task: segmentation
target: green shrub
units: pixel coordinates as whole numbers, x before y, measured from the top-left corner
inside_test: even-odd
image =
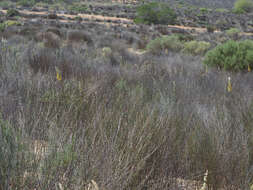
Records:
[[[237,39],[240,32],[241,31],[237,28],[231,28],[227,30],[226,29],[226,34],[233,39]]]
[[[190,34],[174,34],[178,37],[179,41],[185,42],[188,41],[190,41],[194,40],[194,36]]]
[[[75,5],[71,5],[69,8],[69,10],[73,11],[74,12],[81,13],[85,13],[88,9],[89,8],[85,5],[83,4],[79,5],[81,4],[77,5],[79,4],[73,4]]]
[[[170,8],[169,4],[163,3],[151,2],[153,3],[149,3],[139,6],[137,9],[137,16],[134,20],[135,23],[154,24],[174,24],[176,19],[176,15],[173,9]]]
[[[2,23],[0,23],[0,31],[2,31],[2,32],[7,28],[11,26],[15,26],[13,25],[20,26],[21,24],[21,23],[17,21],[12,20],[8,20]]]
[[[201,41],[197,41],[193,40],[195,41],[186,42],[184,45],[184,49],[182,50],[186,53],[192,54],[195,55],[202,55],[210,48],[211,44],[209,42]]]
[[[217,12],[224,13],[229,12],[229,10],[222,8],[218,8],[214,10]]]
[[[6,27],[15,26],[13,25],[17,26],[21,26],[21,23],[17,21],[13,20],[8,20],[4,22],[4,23]]]
[[[19,16],[20,14],[18,10],[14,9],[8,9],[6,16],[9,17]]]
[[[253,1],[251,0],[237,0],[234,5],[234,12],[237,13],[247,13],[252,12],[253,8]]]
[[[251,40],[247,40],[239,42],[236,42],[232,40],[229,41],[219,46],[218,46],[211,50],[206,53],[203,63],[210,66],[218,66],[219,68],[223,68],[226,70],[232,70],[236,71],[240,70],[244,70],[248,68],[248,66],[253,66],[253,41]]]
[[[216,27],[213,25],[207,25],[206,28],[207,28],[207,32],[212,33],[215,31]]]
[[[11,26],[19,26],[22,24],[20,22],[12,20],[8,20],[2,23],[0,23],[0,31],[2,32],[7,28]]]
[[[207,8],[201,8],[199,9],[202,14],[207,13],[211,10]]]
[[[18,3],[20,5],[26,7],[30,7],[34,5],[35,5],[36,1],[35,3],[35,0],[19,0]]]
[[[215,26],[218,30],[219,29],[223,31],[229,29],[228,25],[229,25],[227,21],[223,18],[218,19],[215,23]]]
[[[165,50],[169,50],[175,52],[177,52],[181,50],[183,46],[182,47],[182,42],[180,41],[178,36],[174,35],[170,35],[172,36],[165,36],[157,38],[153,40],[148,43],[146,49],[150,52],[154,54],[159,54],[163,51]]]
[[[4,23],[0,23],[0,32],[3,32],[5,29],[6,28]]]

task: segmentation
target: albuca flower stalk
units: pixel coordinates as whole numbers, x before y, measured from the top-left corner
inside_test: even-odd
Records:
[[[207,184],[208,171],[207,169],[204,175],[204,182],[200,190],[207,190],[208,189]]]
[[[231,78],[229,76],[228,78],[227,91],[230,92],[232,91]]]

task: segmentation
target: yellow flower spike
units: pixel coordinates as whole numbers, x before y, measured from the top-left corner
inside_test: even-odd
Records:
[[[205,73],[208,73],[208,68],[206,64],[205,69]]]
[[[251,72],[251,69],[249,64],[248,67],[248,72]]]
[[[228,78],[227,91],[230,92],[232,91],[231,78],[229,76]]]
[[[56,73],[56,77],[58,81],[61,81],[62,80],[62,76],[60,70],[56,67],[55,66]]]

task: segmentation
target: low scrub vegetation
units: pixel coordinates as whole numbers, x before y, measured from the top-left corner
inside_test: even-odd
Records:
[[[174,11],[169,5],[170,4],[165,3],[151,2],[152,3],[147,3],[138,7],[137,10],[137,16],[134,21],[138,24],[138,23],[151,24],[174,24],[176,20],[176,15]]]
[[[146,49],[153,54],[160,54],[166,50],[169,51],[167,50],[174,52],[178,52],[183,48],[182,43],[179,39],[179,37],[175,35],[169,35],[171,36],[167,36],[159,37],[155,39],[150,41],[147,45]]]
[[[19,16],[20,14],[18,10],[14,9],[8,9],[7,12],[6,16],[9,17]]]
[[[238,28],[231,28],[225,31],[227,35],[231,38],[235,40],[238,39],[240,31]]]
[[[182,50],[186,53],[188,53],[194,55],[202,55],[206,53],[206,51],[210,48],[211,44],[209,42],[201,41],[189,41],[184,44],[184,49]]]
[[[169,36],[164,36],[156,38],[157,39],[152,40],[148,43],[146,48],[148,52],[157,55],[168,52],[182,52],[187,54],[196,55],[202,55],[209,49],[211,45],[209,42],[192,40],[188,41],[191,37],[179,35],[167,35]]]
[[[0,167],[0,189],[87,189],[91,182],[106,190],[133,189],[159,190],[164,189],[180,189],[182,184],[177,181],[190,181],[190,184],[184,183],[186,189],[199,189],[202,184],[203,177],[208,170],[207,185],[212,188],[246,189],[251,185],[253,157],[252,146],[252,103],[250,98],[253,92],[251,86],[252,78],[247,75],[232,75],[232,89],[229,93],[225,91],[227,74],[220,72],[206,72],[204,76],[200,74],[206,69],[196,57],[181,56],[177,54],[154,56],[148,53],[140,59],[132,59],[136,55],[131,55],[118,44],[114,46],[111,42],[100,48],[86,47],[84,53],[83,46],[67,47],[60,47],[56,50],[48,49],[33,42],[12,45],[5,41],[0,43],[0,109],[1,113],[0,124]],[[236,48],[240,47],[249,52],[252,48],[252,41],[238,42],[231,42],[225,45],[230,49],[222,49],[230,55],[236,54]],[[162,48],[171,48],[171,42],[179,40],[174,36],[169,38],[163,38]],[[252,61],[252,53],[244,55],[248,61]],[[224,54],[215,54],[218,60]],[[106,59],[113,56],[114,59]],[[115,64],[115,60],[120,64]]]
[[[246,40],[238,42],[231,40],[230,41],[218,46],[206,53],[204,61],[204,64],[221,68],[223,68],[226,70],[234,70],[232,71],[246,70],[249,66],[252,67],[253,65],[253,55],[252,57],[253,51],[253,41],[251,40]]]
[[[20,0],[16,3],[19,5],[21,5],[25,7],[30,7],[35,5],[36,1],[34,0]]]
[[[85,13],[88,9],[88,7],[84,4],[72,4],[74,5],[70,5],[68,9],[74,12],[79,13]]]
[[[209,28],[211,33],[196,30],[162,26],[135,25],[124,20],[120,23],[113,19],[97,21],[83,19],[83,23],[54,14],[50,15],[60,19],[50,20],[48,14],[32,20],[19,18],[14,13],[12,18],[5,18],[0,25],[1,34],[0,43],[0,190],[22,189],[51,190],[170,190],[192,190],[208,188],[214,190],[249,190],[253,183],[253,127],[253,100],[253,72],[253,40],[237,41],[230,40],[216,47],[216,43],[228,40],[228,33],[214,32],[214,28]],[[142,16],[140,22],[150,24],[160,22],[167,24],[168,9],[163,10],[167,4],[151,3],[151,12],[155,17],[147,15],[148,21],[143,21],[146,17]],[[201,19],[205,20],[205,13],[214,14],[207,9],[201,9]],[[106,8],[112,10],[110,6],[102,8],[99,3],[99,12],[106,15]],[[72,12],[85,12],[85,7],[75,7]],[[92,3],[86,7],[94,13],[98,12]],[[121,6],[120,10],[128,15],[131,10]],[[58,1],[49,0],[42,2],[53,3],[56,7]],[[112,7],[120,7],[116,4]]]

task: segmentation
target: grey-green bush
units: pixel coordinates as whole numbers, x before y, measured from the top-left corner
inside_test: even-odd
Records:
[[[184,45],[184,49],[182,50],[186,53],[194,55],[202,55],[210,48],[211,44],[209,42],[201,41],[197,41],[193,40],[195,41],[186,42]]]
[[[183,47],[182,43],[177,35],[171,35],[169,36],[163,36],[150,41],[147,45],[146,49],[153,54],[161,54],[164,50],[168,50],[173,52],[177,52],[181,50]]]

